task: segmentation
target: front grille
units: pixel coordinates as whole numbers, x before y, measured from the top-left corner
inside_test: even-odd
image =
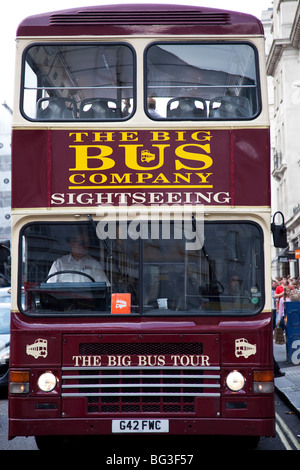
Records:
[[[176,367],[172,366],[154,367],[85,367],[83,371],[81,367],[63,367],[62,386],[62,397],[86,397],[86,413],[140,413],[163,414],[182,413],[186,414],[194,413],[194,401],[196,397],[220,397],[220,378],[219,367]]]
[[[158,343],[160,342],[148,343],[79,343],[79,355],[106,355],[110,354],[121,355],[137,355],[141,354],[154,355],[161,354],[176,355],[192,355],[194,354],[199,355],[203,354],[203,345],[201,342],[181,343]]]
[[[206,409],[208,403],[213,402],[216,407],[220,397],[220,375],[219,336],[215,334],[126,334],[120,335],[108,334],[64,335],[63,348],[63,362],[61,388],[62,396],[62,408],[65,416],[73,417],[79,412],[88,417],[113,417],[117,415],[166,416],[195,416],[201,413],[214,415],[215,408]]]

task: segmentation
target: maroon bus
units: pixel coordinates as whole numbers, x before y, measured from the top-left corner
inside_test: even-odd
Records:
[[[9,436],[35,436],[40,449],[51,444],[53,437],[101,435],[221,435],[244,436],[257,441],[260,436],[275,436],[270,271],[270,181],[269,128],[263,28],[259,20],[249,15],[208,8],[173,5],[112,5],[60,11],[29,17],[18,26],[12,158],[12,279],[11,349],[9,393]]]

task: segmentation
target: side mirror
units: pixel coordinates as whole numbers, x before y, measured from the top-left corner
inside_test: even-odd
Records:
[[[286,227],[284,223],[284,218],[283,214],[279,211],[278,211],[273,215],[273,220],[271,224],[271,230],[273,234],[273,239],[274,247],[279,248],[283,248],[287,247],[288,244],[287,239],[287,234]],[[280,214],[282,218],[282,223],[280,224],[275,224],[275,218],[277,214]]]

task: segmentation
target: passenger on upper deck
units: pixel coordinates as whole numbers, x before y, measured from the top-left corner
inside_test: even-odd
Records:
[[[156,101],[153,97],[149,97],[151,98],[148,98],[148,112],[151,117],[159,118],[161,117],[157,111],[156,110]]]

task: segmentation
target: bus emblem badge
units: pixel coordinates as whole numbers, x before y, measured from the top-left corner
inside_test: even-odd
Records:
[[[48,354],[47,345],[47,340],[43,339],[36,339],[34,343],[26,346],[26,354],[32,356],[36,359],[40,357],[46,358]]]
[[[255,355],[257,351],[256,345],[253,345],[249,343],[247,339],[243,338],[241,338],[235,340],[235,355],[237,358],[242,357],[247,358],[252,355]]]

